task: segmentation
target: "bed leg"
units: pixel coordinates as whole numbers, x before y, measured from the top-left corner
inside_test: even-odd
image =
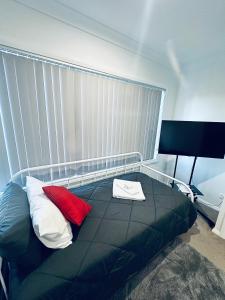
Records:
[[[2,269],[1,271],[2,267],[2,259],[0,256],[0,282],[3,289],[6,300],[8,300],[7,290],[6,287],[4,279],[2,273]]]

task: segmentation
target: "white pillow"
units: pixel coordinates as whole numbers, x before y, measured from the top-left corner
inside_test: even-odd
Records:
[[[26,186],[28,198],[30,206],[30,213],[34,230],[38,238],[46,247],[55,249],[60,248],[64,248],[71,244],[72,237],[73,237],[70,224],[65,218],[57,207],[48,198],[43,191],[42,187],[47,185],[47,184],[33,177],[27,176],[26,179]]]

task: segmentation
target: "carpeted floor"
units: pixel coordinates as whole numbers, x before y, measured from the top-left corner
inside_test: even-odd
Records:
[[[214,265],[225,272],[225,240],[219,237],[211,231],[212,229],[206,219],[199,214],[195,223],[189,231],[180,236],[182,240],[188,244],[204,256],[208,258]]]
[[[117,291],[111,299],[112,300],[164,300],[225,300],[225,273],[216,267],[207,259],[189,245],[177,239],[169,246],[140,272],[128,281],[124,287]]]

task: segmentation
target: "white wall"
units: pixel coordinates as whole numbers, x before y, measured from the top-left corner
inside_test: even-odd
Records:
[[[225,118],[225,55],[221,55],[202,61],[190,64],[183,68],[184,81],[182,82],[179,90],[178,99],[176,106],[174,118],[185,120],[215,121],[225,122]]]
[[[69,25],[10,0],[0,0],[0,43],[6,45],[18,48],[36,53],[86,66],[117,75],[159,86],[167,89],[163,114],[163,118],[167,119],[172,118],[175,101],[178,87],[177,80],[172,71],[161,64],[157,63],[145,58],[138,57],[133,53],[95,36],[80,30],[79,29]]]
[[[174,119],[179,120],[218,121],[225,122],[225,55],[214,55],[216,56],[207,59],[207,60],[195,62],[183,68],[184,81],[181,83],[174,115]],[[205,199],[210,201],[214,197],[213,201],[217,199],[220,193],[225,193],[225,160],[205,158],[198,158],[197,161],[193,178],[193,184],[197,185],[199,184],[205,194]],[[189,178],[193,159],[186,157],[180,157],[177,172],[177,177],[187,182]],[[221,137],[223,140],[225,137]]]

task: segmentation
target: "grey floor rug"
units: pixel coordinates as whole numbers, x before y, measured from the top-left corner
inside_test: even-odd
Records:
[[[136,299],[147,300],[208,300],[225,300],[225,273],[220,270],[194,249],[185,243],[179,240],[175,240],[172,244],[166,248],[150,263],[140,272],[131,278],[124,287],[117,291],[111,299],[112,300],[132,300]]]

